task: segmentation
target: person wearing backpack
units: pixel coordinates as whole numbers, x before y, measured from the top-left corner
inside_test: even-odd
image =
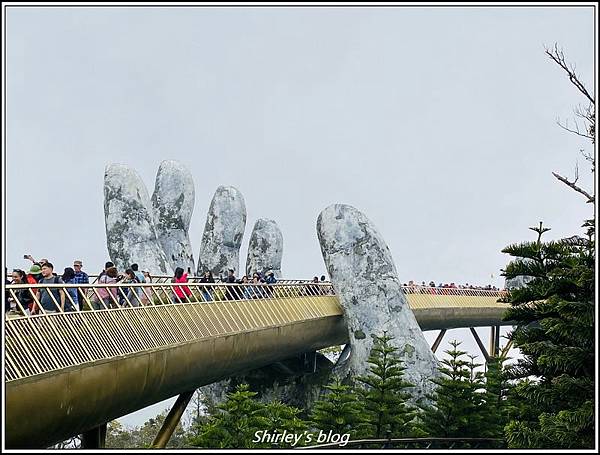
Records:
[[[38,299],[45,313],[65,312],[65,302],[66,296],[63,288],[41,288],[38,295]],[[64,284],[61,278],[53,274],[53,264],[47,262],[42,265],[41,269],[42,277],[38,284],[42,285],[45,284]]]
[[[139,267],[137,263],[131,264],[130,268],[134,273],[138,283],[146,283],[146,278],[143,272],[139,271]],[[143,288],[141,286],[135,288],[137,294],[139,299],[142,300],[144,296]],[[133,305],[136,306],[138,305]]]
[[[119,300],[121,306],[130,306],[136,307],[140,306],[140,302],[136,296],[138,295],[136,289],[140,288],[127,288],[119,288],[120,296]],[[131,269],[127,269],[123,278],[120,283],[140,283],[136,273]]]
[[[94,310],[108,309],[116,307],[115,301],[117,301],[117,288],[108,286],[117,283],[118,272],[116,267],[112,266],[108,266],[98,280],[98,284],[103,284],[107,287],[101,287],[97,289],[98,298],[96,295],[92,302],[92,306]]]
[[[66,292],[69,294],[70,298],[65,298],[65,311],[78,311],[80,308],[78,296],[78,288],[66,288]],[[62,281],[66,284],[77,284],[75,281],[75,272],[73,268],[67,266],[64,270],[62,277]]]

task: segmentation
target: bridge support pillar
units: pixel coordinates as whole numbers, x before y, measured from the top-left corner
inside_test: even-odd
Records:
[[[153,442],[151,448],[165,448],[182,416],[195,391],[194,390],[180,394],[176,401],[166,417],[164,422]]]
[[[317,369],[316,364],[316,352],[312,351],[314,352],[308,352],[303,354],[303,366],[304,372],[309,373],[315,373]]]
[[[499,347],[500,343],[500,326],[492,326],[490,336],[490,347],[489,352],[491,357],[496,357],[499,355],[500,351]]]
[[[432,352],[435,353],[442,341],[447,330],[448,329],[442,329],[438,335],[431,348]]]
[[[485,359],[486,363],[489,362],[490,358],[489,354],[487,352],[483,343],[478,335],[476,331],[473,327],[470,327],[470,330],[483,355]]]
[[[81,435],[81,449],[101,449],[105,448],[106,437],[107,429],[107,424],[105,423],[94,428],[86,432]]]

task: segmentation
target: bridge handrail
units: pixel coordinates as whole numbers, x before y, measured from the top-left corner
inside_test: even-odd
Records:
[[[436,295],[459,296],[494,297],[504,297],[508,295],[508,291],[504,289],[497,289],[475,288],[432,286],[425,286],[414,284],[416,285],[402,285],[401,288],[405,294],[425,294]],[[331,281],[321,281],[317,283],[311,280],[301,279],[278,279],[275,284],[281,285],[283,284],[292,285],[312,285],[316,284],[323,285],[331,285]],[[155,275],[151,277],[151,284],[166,284],[172,282],[173,277],[168,275]],[[198,283],[205,285],[209,285],[212,283],[201,283],[202,276],[188,276],[188,284]],[[89,274],[90,284],[96,284],[100,275]],[[217,277],[214,284],[223,285],[228,285],[233,284],[222,281]]]
[[[78,364],[133,352],[141,352],[149,347],[143,340],[149,340],[156,346],[176,340],[188,342],[200,332],[204,337],[225,335],[239,329],[247,330],[334,315],[341,316],[342,312],[336,300],[333,286],[329,283],[275,284],[170,283],[127,283],[6,285],[6,290],[17,306],[17,311],[7,312],[5,321],[6,341],[7,376],[12,380]],[[407,295],[412,308],[495,306],[498,295],[477,296],[478,302],[473,302],[473,297],[462,295],[442,295],[427,293],[418,295]],[[63,290],[66,302],[73,308],[62,308],[53,289]],[[49,311],[40,303],[40,290],[46,290],[53,305],[45,303]],[[38,310],[34,315],[23,305],[30,300],[23,298],[28,293]],[[76,306],[69,290],[77,290],[84,304],[80,307]],[[105,343],[112,337],[118,337],[119,343],[111,342],[110,347]],[[194,296],[186,301],[179,296],[187,294]],[[77,345],[81,345],[82,349],[73,349]],[[89,336],[92,344],[86,342]]]
[[[253,285],[250,291],[259,293],[259,299],[247,299],[253,295],[243,293],[248,286],[236,285],[185,283],[151,284],[130,283],[112,284],[81,285],[65,284],[9,285],[7,290],[18,305],[20,314],[8,315],[5,321],[7,366],[6,371],[7,380],[13,380],[102,359],[134,353],[157,347],[189,342],[202,338],[225,335],[241,331],[254,330],[302,321],[340,315],[339,308],[332,298],[332,287],[328,285],[301,286],[295,285]],[[74,307],[72,311],[63,311],[52,292],[48,292],[56,311],[46,311],[35,292],[45,288],[83,291],[85,309],[77,308],[68,291],[64,298]],[[18,291],[34,291],[34,301],[39,308],[39,313],[31,316],[18,299]],[[195,297],[186,302],[174,292],[180,289],[185,296],[185,287],[189,287]],[[209,293],[212,300],[204,299],[203,290]],[[106,299],[98,295],[102,290],[108,295]],[[130,287],[128,294],[121,292]]]
[[[412,285],[402,285],[402,289],[406,294],[423,293],[446,295],[492,296],[497,295],[499,296],[504,295],[508,292],[503,289],[489,289],[477,287],[468,287],[470,288],[460,287],[426,286],[416,284]],[[299,279],[278,279],[276,283],[283,284],[307,284],[305,283],[315,284],[313,280]],[[172,281],[172,276],[164,275],[156,275],[151,278],[153,283],[165,283]],[[200,282],[203,276],[188,276],[188,282]],[[90,279],[94,278],[94,282],[98,279],[98,275],[89,275]],[[216,283],[225,283],[218,278],[214,278]],[[319,284],[330,284],[330,281],[320,281]]]
[[[435,295],[458,296],[490,297],[505,297],[509,292],[505,290],[481,289],[473,288],[459,288],[441,287],[419,286],[402,286],[402,289],[405,294],[426,294]]]
[[[313,283],[313,280],[299,279],[278,279],[276,283],[283,284],[294,284]],[[166,283],[172,280],[173,276],[169,275],[151,275],[151,283]],[[188,276],[188,282],[193,283],[197,282],[201,282],[203,276]],[[93,274],[88,276],[90,280],[90,284],[96,283],[100,275]],[[214,278],[215,283],[226,283],[218,277]],[[320,282],[325,284],[329,284],[329,282]]]
[[[33,316],[56,312],[83,311],[90,310],[95,311],[142,306],[184,303],[189,299],[198,303],[225,300],[243,300],[281,298],[322,295],[335,295],[335,291],[331,283],[316,282],[296,280],[294,284],[278,282],[274,284],[258,283],[201,283],[197,282],[175,283],[170,281],[162,283],[143,283],[129,282],[82,284],[17,284],[5,285],[10,298],[16,305],[15,312],[20,316]],[[451,301],[458,296],[500,298],[505,295],[505,291],[500,291],[473,289],[404,286],[403,290],[407,295],[440,296],[449,297]],[[52,301],[54,310],[49,310],[40,303],[40,290],[45,290]],[[65,296],[64,309],[51,289],[63,290]],[[83,300],[83,305],[73,299],[68,289],[77,289],[78,301]],[[30,302],[29,308],[25,308],[21,301]],[[29,294],[22,293],[29,289]]]
[[[326,295],[334,295],[333,287],[329,284],[313,283],[296,284],[234,283],[196,283],[192,282],[182,283],[133,283],[57,284],[16,284],[6,285],[6,290],[18,309],[19,316],[33,317],[56,312],[87,311],[97,311],[122,308],[184,303],[191,297],[191,301],[200,303],[225,300],[234,301]],[[64,292],[67,311],[61,306],[51,289],[65,290],[77,288],[78,300],[83,298],[83,308],[76,303],[69,292]],[[54,310],[45,309],[40,300],[40,290],[45,290],[52,301]],[[31,308],[25,308],[21,302],[21,292],[29,290],[26,301],[32,300]],[[31,309],[36,309],[36,314],[30,314]]]

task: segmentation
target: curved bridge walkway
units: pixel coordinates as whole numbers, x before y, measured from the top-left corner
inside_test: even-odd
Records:
[[[237,284],[205,284],[192,281],[184,285],[175,285],[163,279],[151,284],[75,285],[10,285],[6,288],[18,309],[5,320],[6,437],[7,448],[45,447],[104,424],[109,421],[157,402],[250,369],[257,368],[330,346],[344,344],[348,339],[341,306],[331,284],[288,280],[273,285]],[[458,327],[499,326],[507,304],[497,303],[501,294],[496,291],[430,288],[404,288],[409,304],[423,330],[442,330],[432,349],[436,349],[446,329]],[[55,299],[51,310],[42,308],[38,299],[40,290],[64,290],[65,304]],[[30,293],[40,313],[32,316],[22,304],[24,293]],[[76,308],[67,288],[76,288],[83,297],[83,312]],[[76,311],[61,311],[71,305]],[[189,295],[185,303],[178,295]]]

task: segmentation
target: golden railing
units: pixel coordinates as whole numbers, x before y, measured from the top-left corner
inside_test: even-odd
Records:
[[[151,284],[129,283],[77,285],[68,284],[8,285],[6,289],[17,308],[6,315],[6,380],[10,381],[91,362],[158,349],[207,338],[227,335],[331,316],[341,316],[343,312],[331,284],[299,281],[295,284],[225,284],[156,282]],[[491,306],[503,294],[497,291],[433,288],[405,289],[412,309],[449,307]],[[47,293],[51,302],[45,308],[40,300],[42,291]],[[26,308],[21,302],[28,292],[33,304]],[[70,293],[74,288],[82,305],[77,304]],[[54,295],[53,290],[58,291],[58,298]]]
[[[150,284],[125,283],[119,284],[68,285],[64,284],[24,285],[8,285],[7,290],[19,308],[5,320],[6,334],[6,380],[10,381],[92,362],[164,348],[203,339],[272,327],[332,316],[341,316],[342,311],[330,285],[267,285],[263,284],[237,285],[187,283]],[[35,315],[20,303],[19,291],[29,291],[40,311]],[[56,310],[42,307],[39,294],[43,289],[48,293]],[[68,291],[73,288],[82,291],[83,309],[78,307]],[[53,295],[52,290],[58,290],[73,307],[73,311],[63,311],[62,298]],[[186,287],[190,292],[189,298],[183,300],[176,292],[186,293]]]
[[[153,275],[150,282],[155,283],[170,283],[173,277],[169,275]],[[276,284],[299,284],[314,283],[309,280],[291,279],[278,279]],[[203,278],[202,276],[188,276],[187,278],[189,283],[201,283]],[[96,284],[99,277],[98,275],[88,275],[90,284]],[[226,284],[224,280],[218,277],[213,278],[215,283],[220,284]],[[318,282],[321,284],[330,284],[330,282]]]
[[[330,282],[315,282],[303,280],[279,280],[276,284],[254,283],[200,283],[200,277],[194,277],[185,283],[173,283],[172,278],[160,276],[152,278],[152,283],[123,282],[102,284],[98,283],[86,285],[76,284],[8,285],[7,290],[10,300],[16,307],[11,316],[30,316],[55,312],[91,310],[97,311],[111,309],[173,303],[184,303],[188,300],[196,302],[205,302],[225,300],[240,300],[267,299],[273,297],[293,297],[336,294]],[[465,297],[485,297],[485,300],[506,297],[506,291],[493,290],[411,286],[402,286],[402,290],[412,303],[432,304],[436,303],[464,305]],[[51,308],[44,308],[39,301],[42,290],[51,298]],[[25,308],[20,300],[33,301],[29,308]],[[59,290],[60,298],[56,297],[51,289]],[[71,295],[76,293],[77,301]]]

